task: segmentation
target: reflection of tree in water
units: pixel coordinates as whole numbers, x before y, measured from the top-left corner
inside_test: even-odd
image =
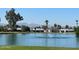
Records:
[[[4,35],[0,34],[0,38]]]
[[[45,33],[45,37],[44,35],[45,39],[45,46],[48,46],[48,37],[49,39],[48,33]]]
[[[49,33],[45,33],[44,38],[45,36],[45,46],[48,46],[48,39],[52,38],[53,40],[54,38],[55,42],[54,40],[55,44],[56,45],[56,38],[58,37],[56,32],[53,36],[55,37],[51,37],[47,34]]]
[[[8,33],[7,38],[8,45],[12,45],[16,44],[16,34],[9,34]]]
[[[59,37],[58,33],[54,33],[54,46],[56,47],[57,38]]]
[[[76,46],[79,47],[79,35],[76,35]]]

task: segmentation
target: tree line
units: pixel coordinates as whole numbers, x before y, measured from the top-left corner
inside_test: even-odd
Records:
[[[20,31],[16,29],[19,28],[21,28],[20,32],[21,31],[30,31],[30,27],[25,25],[20,26],[15,24],[18,23],[16,22],[23,20],[24,19],[23,16],[20,15],[20,13],[16,13],[14,8],[10,9],[12,10],[6,11],[5,19],[7,20],[8,24],[4,26],[0,26],[0,31],[18,31]],[[53,27],[50,27],[52,28],[52,32],[55,27],[55,31],[57,29],[61,29],[64,28],[60,25],[56,24],[55,23]],[[49,28],[48,25],[49,21],[47,20],[45,20],[46,25],[42,26],[42,28],[46,30],[47,29]],[[71,29],[73,28],[68,25],[66,25],[65,28],[67,29]],[[10,30],[8,30],[8,29],[9,29]]]

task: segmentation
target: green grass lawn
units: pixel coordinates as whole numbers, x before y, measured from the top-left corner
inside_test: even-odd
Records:
[[[46,47],[34,46],[0,46],[0,50],[79,50],[79,48],[70,48],[58,47]]]

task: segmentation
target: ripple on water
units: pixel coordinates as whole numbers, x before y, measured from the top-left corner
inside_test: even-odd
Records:
[[[49,39],[65,39],[74,38],[72,37],[42,37],[38,36],[40,37],[35,37],[38,38]]]

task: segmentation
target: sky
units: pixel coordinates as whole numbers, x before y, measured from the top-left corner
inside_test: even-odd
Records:
[[[45,20],[48,20],[49,21],[49,25],[51,25],[51,26],[56,23],[57,24],[64,26],[66,25],[75,26],[76,24],[75,20],[79,20],[79,8],[15,8],[16,13],[20,13],[21,15],[22,17],[23,15],[24,20],[18,22],[18,23],[22,23],[33,24],[37,24],[42,25],[40,24],[45,24]],[[6,12],[7,11],[11,10],[9,9],[11,8],[0,8],[0,17],[1,19],[0,23],[2,23],[6,24],[7,22],[5,18]]]

